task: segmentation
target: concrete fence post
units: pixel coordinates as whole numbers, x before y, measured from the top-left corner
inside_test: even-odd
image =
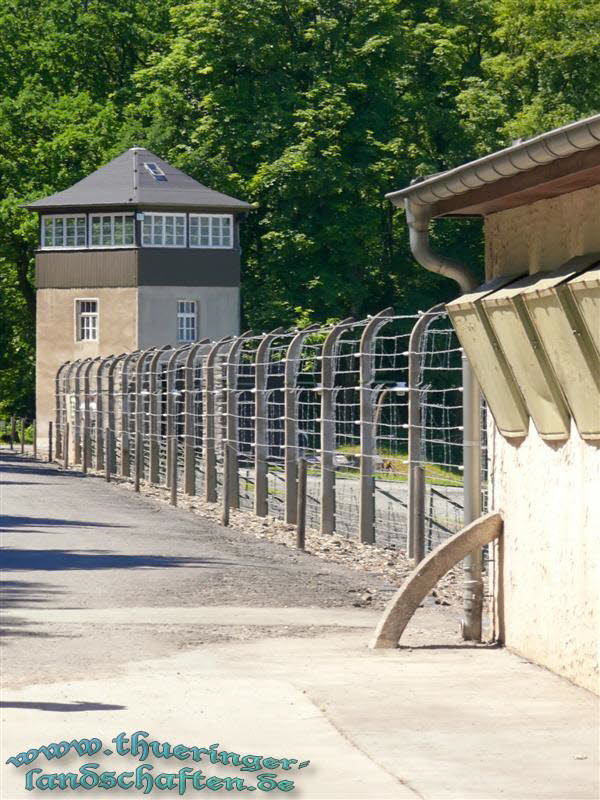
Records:
[[[307,495],[307,460],[302,456],[298,462],[298,476],[296,524],[297,528],[296,537],[296,544],[298,549],[305,550],[306,517]]]
[[[25,418],[21,418],[20,421],[20,451],[23,455],[25,451]]]
[[[11,416],[10,439],[10,449],[14,451],[14,445],[16,437],[16,420],[15,415]]]
[[[376,334],[392,314],[394,310],[388,307],[369,320],[364,329],[360,340],[359,361],[360,382],[359,387],[360,415],[360,454],[359,458],[360,470],[359,527],[361,542],[371,544],[375,542],[375,475],[374,465],[376,454],[376,431],[375,404],[377,389],[373,384],[375,379],[374,344]]]
[[[203,339],[191,348],[186,358],[184,369],[184,419],[183,442],[183,491],[189,496],[196,495],[196,432],[194,403],[197,362],[198,353],[205,345],[209,344],[209,339]]]
[[[232,455],[232,447],[229,441],[226,441],[224,445],[223,458],[223,472],[224,476],[222,498],[222,512],[221,519],[222,525],[226,527],[229,525],[230,518],[231,496],[231,482],[227,478],[231,470],[230,462]]]
[[[239,468],[238,445],[238,372],[242,348],[246,340],[251,336],[251,332],[247,331],[234,339],[229,348],[226,360],[226,444],[230,444],[229,457],[224,464],[223,483],[229,483],[229,492],[230,508],[239,509],[239,479],[238,472]],[[227,447],[223,454],[227,453]]]
[[[268,459],[269,455],[268,434],[268,387],[270,347],[274,339],[284,332],[284,328],[278,328],[264,335],[256,350],[255,362],[254,445],[255,479],[254,513],[258,516],[263,517],[268,514]]]
[[[321,385],[320,440],[321,447],[320,528],[322,534],[332,534],[335,528],[335,474],[334,453],[336,446],[336,407],[335,398],[336,358],[338,342],[342,334],[354,324],[353,318],[347,318],[334,326],[327,336],[323,344],[321,352]]]
[[[297,332],[292,339],[287,349],[284,367],[284,464],[285,486],[285,522],[289,524],[296,524],[297,518],[297,488],[299,448],[297,378],[300,366],[302,346],[307,336],[318,329],[319,325],[312,325]]]
[[[105,466],[108,476],[117,470],[115,449],[114,445],[116,440],[116,422],[115,399],[115,375],[117,367],[121,360],[125,358],[125,353],[115,357],[110,364],[107,375],[107,395],[106,399],[107,413],[107,424],[105,428],[105,459],[107,463]],[[112,438],[112,432],[114,432],[114,438]],[[108,437],[106,434],[108,430]]]
[[[68,470],[69,466],[70,428],[70,424],[68,421],[65,425],[65,429],[63,449],[63,466],[64,470]]]
[[[106,427],[104,431],[105,451],[106,449],[105,458],[105,478],[106,482],[110,482],[111,478],[111,474],[114,455],[113,454],[113,439],[110,428]]]
[[[70,369],[70,362],[67,361],[61,365],[57,371],[55,379],[55,454],[57,459],[62,458],[62,434],[63,426],[66,420],[66,391],[65,380],[63,372]]]
[[[144,398],[148,395],[148,390],[144,388],[144,379],[146,372],[146,365],[148,357],[152,355],[156,349],[154,346],[143,351],[137,360],[135,372],[135,399],[134,422],[134,441],[135,445],[134,456],[134,489],[139,493],[140,483],[144,476],[145,437],[144,436],[146,426],[145,419]]]
[[[135,351],[125,356],[121,369],[120,378],[121,411],[120,416],[121,451],[120,468],[121,477],[130,477],[131,473],[130,452],[130,426],[131,406],[130,389],[134,388],[130,383],[130,363],[140,357],[139,351]],[[135,406],[133,412],[135,415]],[[135,398],[133,402],[135,404]]]
[[[96,417],[95,440],[95,467],[97,471],[102,471],[104,467],[105,451],[104,438],[105,416],[104,384],[103,381],[105,369],[114,358],[116,356],[112,355],[101,359],[96,372]]]
[[[89,439],[89,430],[87,426],[84,421],[82,429],[82,450],[81,463],[82,471],[85,475],[88,470]]]
[[[178,453],[178,445],[176,432],[174,432],[168,441],[169,445],[169,451],[168,468],[169,472],[168,479],[168,485],[170,489],[170,504],[177,507],[178,461],[177,457]]]
[[[37,421],[34,419],[32,422],[33,445],[33,458],[37,460]]]
[[[151,485],[159,483],[160,459],[161,400],[162,390],[162,383],[159,379],[160,362],[165,352],[171,349],[171,345],[166,345],[156,351],[149,362],[149,415],[148,434],[149,442],[148,446],[149,454],[148,480]]]
[[[89,357],[78,362],[75,372],[74,389],[75,400],[74,409],[74,417],[72,429],[73,451],[73,460],[75,464],[82,464],[82,416],[82,407],[85,408],[85,400],[82,396],[82,377],[81,373],[82,369],[86,369],[91,360]]]
[[[444,304],[437,304],[422,315],[414,325],[409,338],[408,349],[408,490],[409,497],[408,507],[407,556],[417,564],[424,557],[424,528],[420,521],[424,519],[425,487],[423,470],[419,473],[418,468],[422,467],[422,392],[420,383],[422,362],[422,340],[427,327],[444,312]]]
[[[48,461],[50,464],[53,460],[53,422],[49,420],[48,425]]]
[[[203,426],[204,440],[203,445],[205,480],[205,500],[214,504],[217,500],[216,449],[216,365],[221,350],[230,342],[233,337],[227,336],[214,343],[208,353],[205,364],[205,372],[203,406]]]

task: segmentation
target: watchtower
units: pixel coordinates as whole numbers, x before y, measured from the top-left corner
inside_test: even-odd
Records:
[[[67,189],[31,203],[28,208],[40,214],[40,246],[36,256],[37,314],[37,346],[36,383],[38,431],[45,431],[54,413],[54,379],[59,365],[68,360],[114,354],[157,345],[181,343],[239,333],[240,252],[239,223],[253,205],[208,188],[144,148],[134,147]]]

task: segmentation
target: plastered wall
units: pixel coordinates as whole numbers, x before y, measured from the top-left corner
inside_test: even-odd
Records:
[[[168,343],[175,344],[177,336],[177,301],[186,299],[197,301],[198,325],[198,338],[218,339],[226,335],[239,333],[239,287],[196,287],[143,286],[138,289],[138,340],[140,349]]]
[[[582,440],[573,424],[569,441],[551,445],[542,440],[531,423],[528,436],[519,444],[510,444],[493,429],[491,446],[492,506],[503,511],[505,519],[504,538],[499,550],[497,625],[507,647],[592,691],[599,691],[598,660],[600,621],[600,446]],[[491,215],[485,221],[486,245],[486,268],[488,276],[555,269],[573,256],[600,250],[600,186]]]
[[[48,421],[54,420],[54,404],[55,378],[58,367],[67,360],[116,354],[135,349],[137,345],[137,288],[106,288],[80,289],[37,289],[36,407],[36,413],[40,448],[44,449],[47,443]],[[75,310],[76,299],[98,299],[99,305],[99,341],[76,341]]]

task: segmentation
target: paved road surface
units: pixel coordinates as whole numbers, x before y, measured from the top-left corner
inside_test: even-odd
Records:
[[[462,647],[456,639],[455,610],[422,608],[407,632],[406,647],[396,651],[368,651],[365,646],[378,615],[352,606],[355,591],[366,584],[360,574],[201,520],[92,477],[83,477],[5,455],[3,497],[5,559],[2,727],[2,759],[50,741],[97,736],[107,745],[119,731],[146,730],[156,740],[205,746],[218,742],[225,750],[311,760],[307,769],[277,773],[298,783],[292,795],[307,800],[380,800],[410,798],[466,800],[580,800],[597,797],[597,707],[589,694],[503,650]],[[24,767],[2,766],[2,799],[48,797],[48,792],[24,790]],[[34,765],[49,773],[74,771],[89,759],[70,755],[57,762],[38,758]],[[140,762],[101,753],[97,758],[104,770],[131,770]],[[240,775],[232,768],[201,763],[206,774]],[[177,772],[182,762],[151,760],[157,771]],[[111,797],[133,797],[138,793],[129,791]]]

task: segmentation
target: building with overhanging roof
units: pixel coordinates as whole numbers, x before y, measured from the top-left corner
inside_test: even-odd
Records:
[[[600,469],[600,114],[534,137],[446,172],[414,181],[410,186],[387,195],[396,206],[405,208],[413,254],[421,266],[455,280],[464,294],[446,306],[488,406],[489,507],[504,514],[504,533],[493,554],[493,613],[496,638],[519,653],[593,691],[598,691]],[[468,266],[433,250],[428,239],[431,220],[447,216],[480,216],[484,224],[486,283],[479,287]]]
[[[192,342],[207,337],[214,339],[239,332],[240,278],[240,223],[253,206],[247,202],[208,188],[143,147],[133,147],[67,189],[30,203],[27,207],[40,215],[40,246],[36,253],[37,317],[37,415],[39,436],[45,435],[48,422],[53,419],[53,397],[56,369],[66,360],[116,354],[157,345]]]

